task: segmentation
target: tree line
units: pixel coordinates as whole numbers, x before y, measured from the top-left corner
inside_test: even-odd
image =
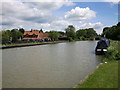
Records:
[[[96,32],[93,28],[84,29],[80,29],[76,31],[75,32],[75,27],[72,25],[70,25],[65,29],[66,35],[69,41],[76,40],[92,40],[96,37],[98,36]]]
[[[63,39],[71,41],[76,40],[89,40],[95,38],[97,36],[98,36],[96,32],[93,28],[84,29],[80,29],[76,31],[74,26],[73,25],[69,25],[66,29],[65,27],[64,33],[63,31],[55,31],[55,30],[44,32],[47,33],[48,33],[48,37],[51,38],[52,41],[59,40],[61,38],[65,38]],[[22,28],[18,29],[6,30],[1,31],[0,33],[2,37],[0,41],[2,41],[2,43],[12,41],[10,42],[15,43],[21,41],[24,35],[24,31],[26,31]],[[40,31],[43,32],[42,28]]]
[[[59,31],[50,31],[46,33],[49,33],[49,37],[53,40],[59,40],[57,39],[61,36],[63,36],[67,38],[67,40],[71,41],[78,40],[90,40],[91,39],[92,40],[96,37],[98,36],[96,32],[93,28],[84,29],[80,29],[76,31],[74,26],[73,25],[69,25],[66,29],[65,27],[65,32]]]
[[[55,31],[55,30],[44,32],[47,33],[48,33],[48,35],[51,39],[52,41],[59,40],[60,38],[60,37],[65,39],[66,40],[72,41],[75,40],[92,40],[97,37],[101,38],[102,37],[103,37],[114,40],[120,40],[120,22],[118,22],[118,24],[111,27],[105,27],[103,30],[102,34],[100,35],[99,36],[93,28],[83,29],[75,30],[75,27],[73,25],[69,25],[66,29],[65,27],[64,33],[63,31]],[[1,37],[0,37],[0,41],[2,41],[2,43],[11,41],[13,43],[17,43],[15,42],[21,41],[24,35],[24,31],[26,31],[22,28],[18,29],[6,30],[0,31],[0,36],[3,36]],[[40,31],[43,32],[42,28]]]
[[[57,40],[60,35],[66,36],[66,37],[69,41],[78,40],[92,40],[96,38],[97,39],[99,39],[103,37],[106,38],[114,40],[120,40],[120,22],[118,22],[118,24],[111,27],[105,27],[103,30],[102,34],[100,35],[99,36],[93,28],[81,29],[80,29],[76,31],[74,26],[73,25],[69,25],[66,29],[65,27],[65,32],[51,31],[47,33],[49,33],[49,37],[53,39],[53,40]]]
[[[111,27],[106,27],[104,28],[101,36],[109,39],[116,40],[120,40],[120,22],[118,22],[118,24]]]
[[[0,41],[2,41],[2,43],[7,43],[5,42],[9,43],[10,41],[14,43],[20,41],[22,38],[25,30],[22,28],[21,29],[17,30],[19,29],[6,30],[1,31],[0,34],[1,38],[0,36]]]

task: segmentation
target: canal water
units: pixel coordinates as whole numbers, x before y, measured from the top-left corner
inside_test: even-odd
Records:
[[[34,46],[17,48],[8,49],[4,49],[2,52],[2,87],[5,88],[71,88],[78,84],[80,81],[81,80],[85,78],[90,72],[94,71],[97,65],[99,64],[102,57],[98,56],[96,56],[94,52],[97,41],[78,41],[76,42],[72,42],[55,44],[45,45]]]

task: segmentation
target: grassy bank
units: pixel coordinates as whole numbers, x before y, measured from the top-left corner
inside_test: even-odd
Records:
[[[102,59],[102,64],[90,75],[89,76],[85,81],[80,83],[81,84],[78,84],[77,88],[118,88],[118,83],[119,85],[118,80],[118,65],[120,57],[120,42],[116,41],[111,41],[111,45],[108,49],[108,51],[105,55],[103,61]]]

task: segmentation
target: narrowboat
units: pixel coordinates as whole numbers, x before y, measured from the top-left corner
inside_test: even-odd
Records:
[[[97,43],[97,45],[95,49],[96,56],[97,55],[101,55],[105,54],[106,51],[107,53],[107,49],[110,45],[110,41],[107,39],[100,39]]]

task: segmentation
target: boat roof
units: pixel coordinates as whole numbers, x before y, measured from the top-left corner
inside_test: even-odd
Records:
[[[110,44],[108,39],[100,39],[99,42],[103,42],[104,41],[107,45],[108,47],[109,45]]]

